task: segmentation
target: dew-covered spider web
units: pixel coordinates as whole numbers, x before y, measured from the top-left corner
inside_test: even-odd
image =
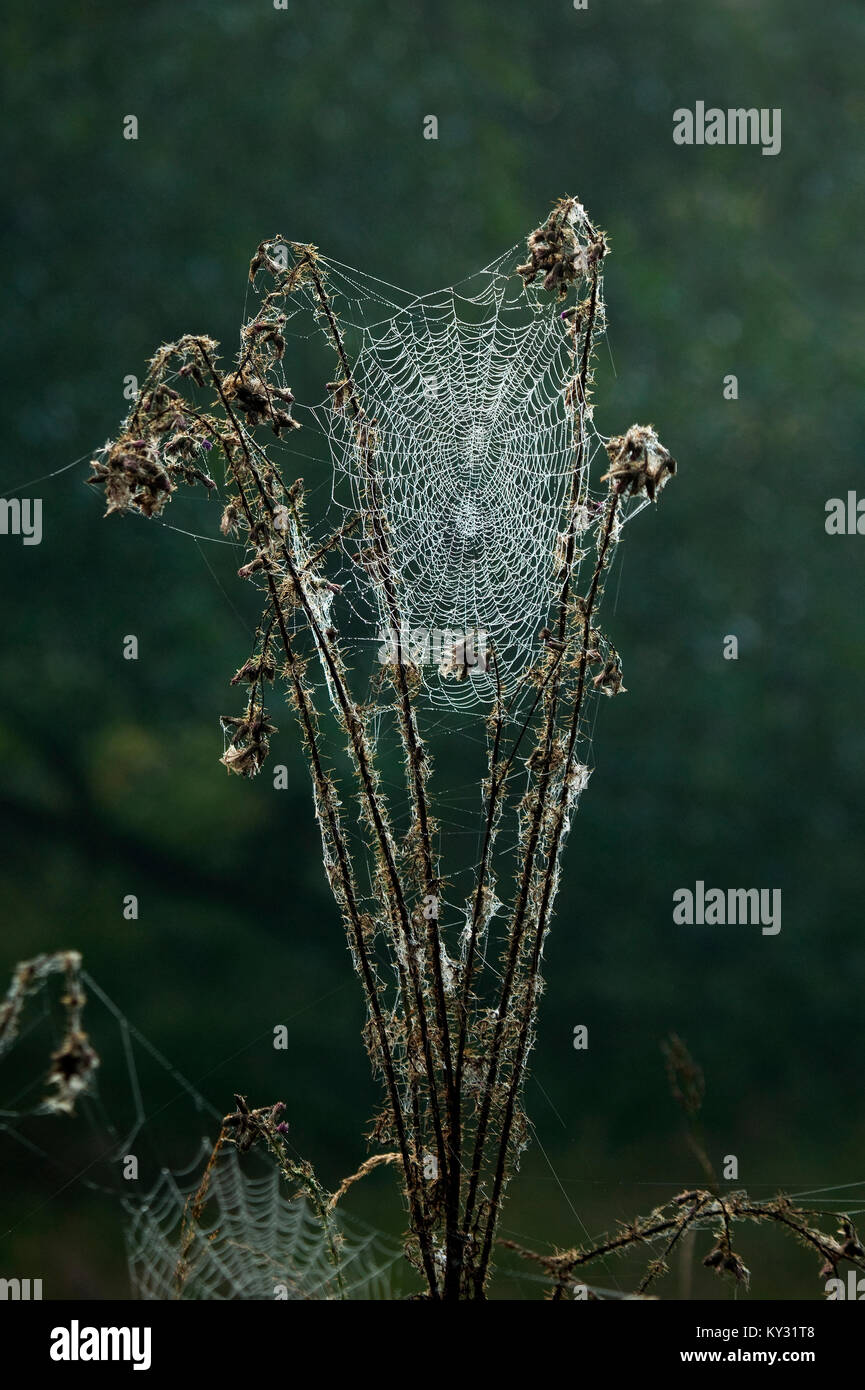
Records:
[[[211,1174],[207,1203],[185,1260],[185,1276],[178,1290],[177,1269],[185,1213],[199,1183],[201,1168],[210,1154],[205,1144],[198,1163],[185,1176],[165,1170],[144,1200],[129,1203],[126,1235],[131,1283],[135,1298],[165,1300],[173,1298],[214,1300],[243,1299],[278,1300],[389,1299],[395,1296],[394,1268],[402,1262],[400,1245],[341,1213],[336,1230],[334,1251],[323,1236],[322,1225],[306,1197],[289,1198],[277,1169],[271,1164],[255,1176],[241,1162],[235,1149],[223,1150]]]
[[[331,1218],[340,1245],[336,1266],[321,1225],[305,1196],[293,1197],[265,1157],[226,1148],[217,1160],[191,1245],[183,1247],[183,1222],[202,1179],[220,1113],[144,1036],[76,960],[70,975],[63,953],[38,958],[10,1030],[0,1003],[0,1166],[8,1176],[14,1151],[22,1152],[33,1171],[45,1174],[45,1208],[61,1218],[74,1184],[123,1217],[131,1296],[146,1300],[392,1300],[411,1292],[412,1281],[398,1241],[341,1210]],[[86,1007],[77,1024],[86,1026],[96,1061],[70,1090],[46,1092],[46,1063],[70,1043],[69,983],[86,993]],[[865,1179],[790,1191],[790,1198],[831,1214],[861,1215]],[[175,1151],[169,1136],[179,1128],[178,1103],[200,1134],[183,1161],[164,1162]],[[550,1280],[518,1261],[508,1267],[506,1278],[528,1288],[548,1288]],[[115,1100],[110,1111],[102,1099],[101,1075],[116,1065],[125,1073],[125,1086],[112,1085]],[[0,1233],[6,1238],[38,1217],[42,1208],[18,1200],[14,1229]],[[600,1297],[622,1298],[613,1270],[604,1268],[605,1283],[587,1285]],[[687,1176],[680,1172],[652,1185],[665,1198],[681,1189]],[[135,1180],[124,1177],[130,1154],[140,1157],[141,1173]],[[186,1272],[179,1292],[177,1284],[178,1257],[185,1248]],[[161,1133],[158,1121],[168,1116],[170,1123]],[[68,1114],[67,1100],[74,1100],[74,1114]],[[580,1226],[571,1198],[567,1205]],[[49,1284],[43,1297],[56,1296]],[[115,1099],[123,1091],[124,1107]]]
[[[345,343],[358,398],[374,424],[375,467],[388,531],[401,621],[401,647],[421,670],[429,699],[437,706],[464,708],[492,702],[497,687],[489,651],[492,645],[504,694],[518,687],[520,674],[537,658],[540,631],[557,591],[557,539],[565,525],[574,479],[578,420],[566,394],[575,374],[575,344],[560,304],[551,294],[527,293],[515,269],[522,255],[516,246],[471,278],[436,293],[416,297],[322,256],[318,261]],[[368,536],[370,501],[351,411],[324,403],[298,415],[327,434],[334,472],[333,498],[342,511],[365,513]],[[393,629],[381,583],[368,584],[355,536],[346,554],[353,562],[337,577],[383,661]],[[594,427],[591,403],[581,408],[585,440],[576,487],[580,505],[574,583],[594,522],[592,464],[604,440]],[[297,295],[315,313],[314,292],[302,282]],[[645,504],[639,500],[622,506],[622,522]],[[604,323],[601,297],[597,323]]]
[[[322,1222],[307,1197],[289,1185],[270,1156],[256,1149],[243,1154],[226,1144],[211,1167],[205,1196],[195,1220],[189,1214],[220,1127],[220,1111],[158,1051],[83,968],[76,951],[38,957],[16,971],[4,1004],[0,990],[0,1166],[7,1175],[22,1158],[45,1192],[44,1200],[16,1211],[15,1222],[25,1225],[81,1187],[88,1192],[96,1210],[112,1214],[124,1234],[131,1295],[141,1299],[274,1300],[393,1299],[411,1282],[400,1242],[339,1208]],[[46,1286],[46,1299],[57,1294]]]
[[[38,957],[17,971],[0,1012],[0,1168],[9,1175],[16,1150],[44,1181],[45,1201],[31,1206],[19,1200],[13,1229],[0,1232],[6,1238],[48,1210],[60,1217],[76,1186],[85,1189],[98,1210],[113,1212],[126,1249],[129,1293],[137,1300],[228,1301],[391,1300],[410,1295],[416,1281],[403,1256],[402,1242],[340,1209],[330,1215],[328,1232],[305,1195],[293,1195],[266,1154],[224,1148],[210,1170],[206,1196],[192,1225],[189,1212],[201,1190],[221,1112],[161,1054],[84,968],[76,951]],[[542,1290],[549,1282],[518,1261],[509,1259],[507,1278],[517,1285]],[[82,1063],[78,1071],[55,1062],[74,1056]],[[598,1288],[598,1295],[616,1297],[618,1291]],[[57,1296],[49,1279],[43,1296]],[[181,1129],[188,1139],[177,1146]],[[195,1130],[199,1141],[186,1142]]]

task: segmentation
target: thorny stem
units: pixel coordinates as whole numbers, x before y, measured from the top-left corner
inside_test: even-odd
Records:
[[[345,1282],[340,1248],[342,1237],[334,1228],[330,1195],[323,1189],[309,1162],[290,1162],[271,1125],[264,1125],[263,1137],[283,1176],[290,1183],[298,1183],[308,1198],[324,1233],[328,1248],[330,1261],[334,1268],[340,1297],[345,1298]]]
[[[426,1219],[420,1220],[415,1172],[406,1141],[398,1092],[376,984],[369,964],[349,866],[349,858],[331,797],[326,790],[323,799],[334,844],[338,851],[342,888],[350,907],[352,929],[359,960],[363,962],[364,984],[373,1013],[385,1063],[387,1082],[396,1124],[409,1195],[419,1227],[418,1232],[425,1270],[432,1292],[436,1287],[435,1274],[426,1231]],[[329,667],[354,746],[368,804],[386,861],[395,902],[400,903],[404,937],[410,939],[408,919],[386,829],[376,796],[364,746],[359,734],[359,717],[351,705],[344,684],[307,598],[286,542],[282,542],[290,575],[320,649],[329,657]],[[306,694],[299,675],[273,574],[267,564],[267,581],[302,718],[304,733],[313,763],[317,791],[329,789],[321,764]],[[265,505],[272,513],[273,504],[253,461],[242,430],[224,394],[220,378],[204,346],[199,342],[199,350],[234,428],[248,468]],[[251,534],[255,534],[255,522],[233,459],[229,458],[229,466],[237,484]],[[418,982],[414,980],[416,997],[422,1002]],[[407,953],[411,969],[412,954],[409,947]],[[424,1052],[430,1053],[427,1041]]]
[[[536,855],[544,819],[551,772],[562,661],[550,656],[554,665],[541,744],[542,761],[529,832],[523,855],[520,887],[508,936],[509,946],[492,1043],[484,1097],[478,1121],[463,1226],[464,1238],[469,1236],[483,1163],[483,1159],[511,997],[522,946],[524,921],[528,909]],[[564,647],[571,568],[573,564],[576,513],[585,447],[584,405],[586,394],[597,300],[599,272],[597,264],[593,271],[590,307],[575,395],[577,434],[572,481],[565,574],[559,599],[558,636],[560,648]],[[475,1273],[475,1287],[479,1297],[482,1291],[498,1200],[495,1193],[488,1232],[479,1270]],[[508,1089],[508,1135],[516,1104],[518,1085],[512,1076]],[[585,671],[590,623],[587,616],[583,629],[583,640],[580,654],[581,672]],[[555,872],[555,861],[551,855],[547,863],[547,880],[552,883]],[[592,596],[598,591],[594,581]],[[604,541],[605,551],[609,530]]]
[[[567,610],[573,566],[576,530],[576,519],[585,453],[586,437],[584,414],[587,403],[588,377],[592,351],[599,290],[600,272],[597,265],[593,272],[587,321],[579,372],[575,380],[574,416],[576,433],[574,462],[569,512],[563,583],[559,601],[558,636],[560,641],[564,641],[566,628]]]
[[[477,1276],[479,1289],[483,1287],[491,1251],[505,1171],[506,1158],[516,1105],[518,1100],[534,1008],[540,958],[547,927],[547,920],[556,880],[556,869],[565,825],[574,759],[576,750],[584,696],[590,630],[602,575],[620,501],[620,493],[612,492],[592,580],[585,604],[576,694],[571,717],[567,757],[561,783],[552,839],[548,850],[541,897],[515,1060],[509,1081],[507,1102],[501,1132],[492,1194],[488,1213],[483,1252]]]
[[[667,1243],[661,1256],[651,1262],[635,1293],[639,1295],[645,1294],[656,1278],[665,1271],[667,1258],[672,1252],[678,1242],[690,1229],[698,1217],[702,1209],[710,1199],[707,1193],[698,1199],[690,1210],[686,1210],[678,1227],[674,1230]]]
[[[493,663],[496,685],[496,700],[494,718],[494,732],[489,754],[489,789],[482,850],[474,901],[469,940],[465,960],[460,1005],[459,1035],[457,1052],[456,1075],[458,1095],[461,1087],[467,1036],[469,1004],[472,989],[479,929],[484,912],[484,894],[486,889],[498,811],[498,798],[505,779],[498,774],[499,753],[503,732],[502,690],[497,656],[492,645],[490,651]]]
[[[391,836],[376,792],[369,754],[359,715],[351,703],[341,669],[335,658],[335,649],[322,631],[299,581],[299,575],[288,547],[284,542],[284,553],[290,576],[300,594],[305,613],[319,650],[328,668],[349,733],[367,806],[376,834],[385,869],[389,890],[388,901],[395,904],[398,920],[398,929],[405,944],[405,956],[411,983],[430,1091],[430,1105],[436,1140],[440,1154],[444,1154],[444,1143],[435,1084],[435,1071],[419,969],[413,946],[411,923],[396,865]],[[409,1033],[412,1028],[411,998],[404,975],[404,968],[397,950],[397,959]],[[420,1135],[420,1119],[415,1090],[414,1099],[416,1127]]]
[[[490,651],[496,681],[496,697],[493,739],[489,755],[489,791],[482,852],[474,901],[468,946],[463,967],[463,980],[459,1004],[458,1039],[455,1080],[456,1102],[456,1122],[454,1132],[454,1161],[459,1174],[462,1164],[462,1095],[470,1000],[473,986],[478,938],[482,920],[489,917],[489,910],[485,905],[491,856],[499,812],[499,794],[505,778],[497,778],[499,751],[503,734],[502,693],[498,657],[492,645]],[[450,1246],[453,1267],[452,1282],[456,1284],[456,1298],[459,1294],[465,1255],[465,1241],[460,1238],[455,1226]],[[454,1222],[459,1222],[459,1178],[455,1193],[457,1208]]]
[[[472,986],[479,928],[482,917],[483,893],[488,881],[489,868],[501,793],[507,782],[510,771],[523,738],[529,730],[534,713],[550,678],[557,668],[561,653],[556,657],[543,681],[523,722],[506,761],[499,769],[499,752],[504,726],[501,685],[496,654],[491,646],[497,691],[494,718],[494,735],[489,758],[488,794],[483,843],[473,910],[460,1005],[461,1013],[457,1075],[461,1080],[467,1036],[468,1004]]]
[[[355,515],[336,531],[325,544],[319,547],[306,563],[303,568],[303,573],[310,571],[323,559],[325,555],[355,530],[361,518]]]
[[[569,1284],[577,1270],[609,1255],[621,1253],[637,1246],[648,1245],[668,1234],[670,1240],[660,1261],[653,1259],[639,1287],[640,1294],[663,1272],[664,1258],[687,1231],[702,1228],[710,1221],[721,1218],[725,1229],[726,1248],[731,1250],[731,1224],[743,1219],[759,1224],[778,1223],[824,1260],[824,1267],[836,1268],[843,1259],[860,1270],[865,1270],[865,1259],[861,1247],[848,1241],[842,1246],[836,1238],[808,1224],[806,1217],[825,1214],[795,1207],[782,1195],[763,1203],[751,1202],[745,1193],[732,1193],[723,1200],[710,1191],[698,1190],[678,1197],[675,1202],[656,1209],[646,1218],[639,1218],[618,1234],[584,1250],[577,1249],[546,1255],[526,1249],[510,1239],[500,1239],[499,1244],[542,1266],[560,1287]],[[678,1205],[686,1199],[688,1204],[683,1214]]]
[[[367,422],[336,318],[311,251],[303,250],[316,294],[341,364],[353,414],[368,500],[368,515],[372,530],[376,563],[391,625],[398,638],[395,669],[402,740],[406,752],[419,846],[424,893],[434,906],[427,916],[427,947],[433,986],[437,1032],[441,1051],[449,1138],[445,1147],[437,1115],[438,1105],[434,1086],[430,1091],[446,1194],[447,1258],[444,1297],[458,1296],[459,1267],[457,1229],[460,1183],[459,1156],[459,1104],[452,1063],[449,1020],[444,986],[437,907],[439,887],[433,863],[425,767],[426,755],[420,741],[401,646],[402,623],[393,572],[384,506],[375,465],[374,422]]]
[[[187,1201],[182,1221],[179,1252],[174,1275],[174,1296],[179,1300],[189,1272],[188,1256],[197,1234],[197,1226],[206,1201],[213,1169],[227,1137],[225,1128],[223,1125],[213,1147],[199,1185],[192,1199]]]
[[[329,783],[323,771],[313,722],[311,705],[299,674],[285,620],[272,574],[268,573],[268,584],[278,621],[319,799],[324,808],[339,868],[340,885],[350,926],[351,941],[374,1022],[392,1111],[414,1225],[418,1234],[425,1271],[432,1292],[436,1287],[435,1274],[425,1221],[417,1189],[417,1160],[410,1155],[387,1031],[382,1013],[377,984],[367,951],[349,858]]]

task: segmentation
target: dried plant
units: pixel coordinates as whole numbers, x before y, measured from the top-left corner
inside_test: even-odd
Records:
[[[827,1212],[802,1206],[782,1192],[765,1201],[754,1201],[743,1190],[722,1191],[697,1128],[705,1091],[703,1073],[680,1038],[673,1034],[662,1044],[671,1091],[687,1117],[687,1142],[709,1177],[709,1185],[689,1188],[642,1216],[585,1246],[542,1253],[500,1237],[496,1243],[543,1271],[549,1301],[656,1298],[651,1290],[670,1270],[675,1255],[689,1271],[697,1235],[706,1234],[703,1265],[736,1288],[749,1289],[750,1272],[733,1244],[734,1229],[744,1223],[784,1232],[820,1261],[818,1274],[828,1298],[835,1298],[844,1265],[865,1272],[865,1251],[850,1215],[839,1212],[834,1235],[816,1224]],[[347,1269],[357,1261],[357,1245],[346,1250],[346,1238],[335,1209],[354,1184],[381,1165],[402,1167],[399,1151],[373,1154],[333,1192],[325,1190],[310,1164],[291,1153],[283,1101],[251,1109],[245,1096],[235,1094],[236,1109],[225,1116],[195,1191],[190,1191],[180,1214],[179,1233],[167,1234],[158,1221],[151,1246],[137,1244],[137,1261],[147,1261],[149,1296],[184,1298],[221,1230],[219,1224],[205,1228],[202,1219],[217,1187],[233,1183],[233,1197],[221,1190],[214,1205],[224,1214],[224,1202],[236,1209],[238,1172],[224,1164],[231,1149],[237,1158],[256,1145],[269,1154],[293,1198],[302,1194],[309,1212],[306,1245],[316,1288],[327,1287],[329,1297],[346,1298],[375,1283],[376,1271],[356,1270],[349,1288]],[[26,1006],[58,974],[66,979],[60,1002],[66,1015],[63,1042],[51,1055],[47,1081],[59,1094],[45,1096],[39,1108],[43,1113],[74,1115],[77,1100],[91,1092],[99,1059],[83,1030],[84,974],[78,952],[62,951],[18,964],[0,1011],[0,1057],[16,1042]],[[651,1256],[632,1293],[615,1292],[590,1281],[599,1262],[606,1266],[610,1257],[647,1252]],[[275,1278],[288,1279],[303,1297],[303,1262],[275,1247],[272,1255],[262,1257],[259,1231],[249,1231],[243,1250],[251,1261],[267,1260]],[[247,1275],[234,1275],[225,1267],[225,1252],[215,1256],[221,1275],[240,1284]],[[58,1070],[58,1057],[83,1058],[82,1065]],[[162,1247],[168,1239],[171,1259],[161,1279]],[[303,1221],[302,1210],[292,1203],[293,1221]],[[170,1231],[176,1219],[169,1209],[167,1225]],[[150,1208],[146,1201],[138,1218]],[[441,1297],[441,1288],[428,1296]]]
[[[108,511],[159,515],[181,483],[212,490],[211,461],[221,454],[229,492],[220,529],[249,548],[238,576],[259,587],[264,605],[253,652],[245,656],[231,683],[247,687],[242,712],[221,719],[229,743],[221,761],[230,772],[252,777],[261,770],[274,732],[267,689],[279,680],[296,718],[310,770],[327,874],[369,1010],[364,1040],[386,1096],[371,1133],[379,1152],[347,1183],[385,1160],[399,1168],[408,1213],[408,1252],[432,1299],[484,1298],[505,1190],[528,1136],[522,1094],[542,989],[542,959],[559,883],[562,850],[579,797],[588,782],[586,711],[592,696],[623,693],[620,656],[598,626],[604,586],[629,498],[654,501],[677,467],[651,426],[635,426],[609,440],[606,491],[591,498],[587,488],[594,344],[603,323],[601,279],[608,243],[576,199],[566,197],[528,240],[529,260],[517,270],[535,312],[557,313],[570,343],[570,372],[560,388],[572,421],[572,468],[555,551],[549,558],[552,600],[533,663],[521,683],[532,693],[515,718],[502,688],[494,633],[487,656],[497,695],[486,718],[488,765],[482,788],[482,850],[459,944],[447,941],[438,914],[446,874],[436,852],[435,797],[418,670],[400,640],[382,672],[385,703],[393,710],[401,747],[410,824],[403,836],[378,769],[377,729],[370,706],[353,693],[343,640],[331,612],[340,587],[328,576],[328,559],[358,531],[356,560],[395,634],[405,631],[386,494],[377,459],[377,423],[365,405],[317,249],[276,237],[260,244],[249,277],[266,285],[256,313],[244,326],[237,365],[224,369],[211,338],[188,335],[156,352],[123,431],[93,461],[90,483],[104,490]],[[360,511],[324,543],[316,543],[305,513],[302,480],[285,481],[266,441],[297,430],[293,394],[282,377],[289,306],[299,291],[308,297],[337,359],[337,374],[327,385],[332,409],[352,430]],[[346,794],[334,770],[322,715],[322,690],[334,709],[350,761],[368,862],[346,829]],[[279,1143],[272,1110],[247,1110],[233,1127],[227,1117],[219,1141]],[[516,848],[501,850],[498,831],[508,816],[517,816]],[[442,663],[446,674],[465,679],[466,655],[455,649]],[[591,580],[578,590],[579,562],[589,553]],[[559,312],[570,293],[577,302]]]
[[[533,315],[556,315],[569,367],[559,387],[568,425],[568,482],[550,551],[545,623],[516,695],[506,691],[494,632],[479,666],[492,688],[492,707],[482,714],[488,759],[481,783],[480,849],[458,941],[440,917],[449,866],[440,862],[437,809],[443,790],[433,777],[422,673],[406,640],[407,618],[381,450],[382,423],[367,406],[328,284],[328,265],[313,246],[272,238],[260,245],[249,270],[254,286],[265,282],[256,313],[243,325],[237,364],[223,368],[213,339],[190,334],[156,352],[121,433],[94,457],[90,483],[104,491],[108,512],[159,516],[180,485],[218,490],[211,464],[220,457],[228,489],[219,530],[246,550],[238,576],[258,590],[263,604],[251,652],[244,652],[229,684],[246,690],[241,712],[223,715],[223,765],[231,774],[254,778],[264,766],[274,734],[271,688],[279,684],[296,719],[311,778],[325,868],[368,1009],[363,1038],[385,1096],[371,1128],[372,1154],[331,1192],[289,1148],[283,1102],[255,1107],[238,1094],[185,1209],[173,1273],[174,1294],[181,1298],[204,1237],[200,1224],[223,1154],[262,1147],[315,1215],[338,1297],[345,1293],[336,1208],[354,1184],[384,1165],[398,1173],[407,1213],[406,1253],[431,1300],[484,1299],[496,1248],[509,1247],[544,1271],[551,1298],[606,1296],[583,1282],[589,1266],[614,1254],[647,1250],[651,1258],[631,1297],[647,1298],[677,1253],[689,1260],[697,1232],[712,1237],[703,1265],[745,1288],[751,1276],[732,1240],[737,1223],[779,1226],[820,1258],[820,1278],[836,1277],[842,1261],[865,1271],[865,1251],[848,1215],[833,1236],[784,1193],[758,1203],[741,1191],[722,1191],[700,1128],[704,1076],[676,1034],[663,1044],[670,1087],[686,1118],[688,1141],[705,1181],[592,1245],[540,1255],[497,1237],[505,1192],[528,1140],[523,1091],[543,987],[542,966],[570,823],[590,776],[587,712],[591,699],[624,693],[621,657],[599,624],[605,581],[630,508],[655,503],[677,466],[651,426],[635,425],[604,442],[609,468],[591,490],[593,352],[604,323],[601,276],[609,244],[576,199],[566,197],[528,238],[528,260],[513,270]],[[296,296],[311,306],[338,363],[326,387],[332,415],[349,434],[358,509],[328,535],[317,535],[305,512],[303,481],[283,478],[272,442],[296,433],[295,396],[283,375]],[[71,1113],[100,1064],[81,1022],[85,1001],[77,952],[63,952],[19,965],[0,1013],[0,1054],[15,1040],[26,1000],[58,972],[66,976],[64,1041],[51,1055],[44,1109]],[[355,694],[331,565],[337,553],[351,558],[393,634],[372,696]],[[405,773],[401,806],[380,774],[382,709],[391,713]],[[460,637],[446,645],[438,670],[443,680],[464,683],[479,660]],[[337,775],[332,716],[349,759],[350,778]],[[500,832],[509,822],[517,828],[511,843]]]
[[[779,1228],[820,1259],[819,1280],[837,1279],[841,1262],[865,1271],[865,1252],[851,1218],[841,1213],[836,1234],[829,1234],[813,1224],[813,1219],[826,1217],[824,1211],[798,1206],[783,1192],[765,1201],[754,1201],[742,1190],[722,1193],[697,1125],[705,1093],[704,1075],[679,1037],[674,1034],[662,1044],[671,1092],[686,1115],[688,1144],[708,1176],[709,1186],[682,1191],[669,1201],[590,1246],[544,1254],[527,1249],[508,1239],[499,1243],[542,1269],[550,1281],[547,1297],[556,1301],[573,1296],[589,1300],[604,1297],[604,1292],[586,1283],[588,1267],[610,1256],[661,1248],[659,1254],[653,1254],[631,1297],[644,1298],[658,1279],[669,1273],[671,1257],[677,1252],[687,1259],[691,1250],[687,1240],[703,1230],[712,1233],[712,1244],[702,1261],[704,1267],[747,1290],[751,1273],[733,1246],[733,1227],[743,1223]]]
[[[662,1245],[661,1253],[651,1259],[634,1295],[644,1298],[657,1279],[669,1271],[669,1258],[689,1231],[714,1230],[714,1243],[703,1260],[703,1265],[747,1288],[751,1274],[732,1246],[732,1228],[737,1222],[778,1225],[820,1259],[819,1279],[837,1278],[840,1261],[846,1261],[856,1269],[865,1270],[865,1253],[850,1218],[842,1215],[836,1236],[826,1233],[812,1224],[812,1218],[825,1217],[825,1212],[799,1207],[782,1194],[764,1202],[752,1201],[745,1192],[733,1192],[721,1197],[710,1191],[697,1188],[680,1193],[672,1200],[589,1248],[561,1251],[548,1255],[528,1250],[507,1239],[500,1243],[540,1266],[550,1278],[549,1297],[559,1300],[574,1293],[590,1299],[603,1296],[586,1285],[584,1272],[593,1262],[631,1250]]]
[[[10,1049],[18,1036],[23,1012],[27,999],[41,990],[48,979],[57,974],[64,975],[65,989],[60,1000],[66,1018],[63,1040],[51,1056],[47,1083],[51,1089],[40,1107],[47,1113],[74,1114],[77,1098],[89,1090],[99,1063],[99,1058],[84,1030],[82,1018],[86,997],[81,980],[81,955],[73,950],[39,956],[16,967],[4,1001],[0,1007],[0,1057]]]

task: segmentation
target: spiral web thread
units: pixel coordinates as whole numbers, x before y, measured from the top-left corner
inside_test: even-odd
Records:
[[[80,1172],[67,1171],[63,1135],[51,1136],[51,1126],[57,1124],[58,1106],[44,1103],[45,1059],[61,1044],[68,1025],[68,1008],[49,997],[48,984],[62,975],[66,960],[45,956],[36,960],[25,989],[13,982],[6,1001],[27,1010],[0,1031],[0,1171],[13,1148],[23,1148],[35,1170],[43,1174],[51,1202],[61,1204],[73,1183],[122,1207],[126,1215],[126,1239],[131,1287],[136,1299],[173,1299],[182,1224],[188,1198],[197,1191],[211,1143],[203,1140],[193,1163],[171,1169],[163,1166],[146,1191],[133,1193],[121,1176],[125,1154],[161,1146],[152,1124],[183,1095],[195,1124],[219,1125],[219,1111],[158,1051],[85,970],[79,977],[89,996],[85,1019],[104,1061],[120,1061],[126,1073],[124,1112],[109,1113],[100,1099],[99,1067],[92,1072],[76,1103],[76,1123],[86,1124],[94,1143]],[[187,1253],[189,1271],[182,1292],[183,1300],[308,1299],[392,1299],[404,1291],[405,1265],[398,1242],[343,1212],[339,1212],[341,1290],[320,1224],[305,1198],[289,1199],[274,1167],[258,1176],[246,1171],[256,1155],[240,1156],[229,1146],[216,1163],[195,1241]],[[865,1179],[789,1191],[789,1199],[835,1215],[862,1216]],[[520,1264],[507,1271],[520,1284],[549,1286],[549,1279]],[[671,1196],[688,1182],[682,1174],[671,1173],[664,1183]],[[605,1297],[618,1296],[617,1291],[592,1284],[588,1287]],[[24,1206],[20,1224],[23,1231],[33,1214]]]
[[[573,343],[550,295],[527,294],[514,271],[521,255],[515,247],[466,282],[419,298],[321,256],[320,264],[349,349],[353,376],[367,416],[375,420],[375,461],[388,528],[403,628],[402,639],[421,670],[432,705],[462,709],[493,702],[496,682],[482,653],[492,643],[505,695],[537,656],[539,632],[555,594],[557,536],[563,531],[574,468],[575,417],[564,393],[574,374]],[[366,511],[354,423],[328,403],[311,411],[329,440],[334,469],[334,500],[346,510]],[[589,473],[602,439],[592,425],[590,404],[582,415],[588,439],[578,486],[581,503],[590,501]],[[459,680],[442,669],[442,660],[467,633],[469,654],[481,657]],[[365,614],[384,660],[388,627],[380,585],[372,585],[380,609]],[[364,608],[362,588],[350,572],[343,578],[357,608]],[[638,501],[623,510],[623,521],[644,505]]]
[[[206,1195],[189,1244],[191,1202],[200,1185],[220,1122],[220,1111],[159,1052],[84,969],[76,951],[38,957],[18,968],[4,1000],[0,988],[0,1173],[16,1151],[24,1150],[33,1171],[57,1201],[76,1183],[97,1201],[123,1211],[128,1270],[133,1298],[167,1300],[178,1298],[176,1275],[181,1255],[187,1270],[178,1295],[184,1300],[282,1300],[391,1299],[399,1296],[406,1269],[401,1243],[340,1209],[321,1220],[305,1196],[295,1196],[275,1165],[255,1151],[241,1156],[227,1144],[212,1166]],[[70,1032],[92,1044],[90,1066],[63,1095],[46,1097],[46,1060],[68,1041]],[[80,1155],[82,1143],[87,1156],[80,1171],[70,1170],[67,1149]],[[104,1070],[112,1072],[110,1109],[103,1098],[100,1079]],[[166,1167],[165,1149],[175,1155],[180,1147],[192,1160]],[[70,1017],[70,997],[81,996],[84,1016]],[[59,1117],[89,1141],[54,1129]],[[131,1154],[141,1163],[141,1177],[126,1172]],[[190,1144],[192,1126],[199,1136],[206,1125],[212,1136]],[[158,1121],[169,1115],[168,1130]]]
[[[242,1169],[234,1148],[222,1152],[212,1172],[207,1201],[186,1259],[188,1270],[180,1296],[187,1300],[275,1300],[387,1299],[393,1297],[392,1277],[403,1253],[397,1244],[341,1215],[335,1264],[331,1258],[320,1221],[305,1197],[289,1198],[275,1166],[255,1177]],[[128,1204],[127,1247],[131,1282],[136,1299],[165,1300],[177,1296],[175,1282],[184,1212],[199,1184],[201,1164],[183,1181],[166,1169],[144,1201]],[[203,1146],[202,1161],[210,1146]]]

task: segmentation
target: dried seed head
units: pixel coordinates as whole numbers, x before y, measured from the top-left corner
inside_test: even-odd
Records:
[[[596,675],[592,679],[593,686],[603,692],[606,696],[611,697],[626,692],[623,682],[620,659],[614,652],[604,663],[603,669]],[[597,657],[599,653],[588,651],[587,660],[593,657]]]
[[[87,1091],[100,1062],[85,1032],[71,1027],[59,1049],[52,1054],[48,1082],[55,1090],[55,1094],[49,1097],[46,1102],[50,1109],[72,1116],[77,1098]]]
[[[246,424],[252,428],[264,423],[269,425],[278,437],[284,429],[294,430],[302,427],[292,416],[289,409],[295,398],[290,389],[272,386],[251,365],[247,364],[235,372],[226,374],[222,382],[222,391],[226,401],[236,403],[244,413]]]
[[[261,769],[269,751],[269,736],[277,732],[276,726],[269,723],[264,708],[249,706],[245,717],[221,716],[220,722],[225,733],[231,732],[230,746],[220,760],[230,772],[253,778]]]
[[[653,502],[669,478],[676,474],[677,462],[661,444],[653,427],[634,425],[622,436],[611,437],[606,447],[612,465],[600,481],[610,481],[612,487],[622,495],[643,495]]]
[[[253,683],[263,679],[271,682],[275,676],[275,667],[273,662],[263,656],[251,658],[240,668],[229,683],[233,686],[243,682]]]
[[[570,285],[589,274],[605,255],[607,248],[604,238],[590,233],[584,209],[575,198],[558,200],[545,224],[531,233],[527,241],[528,261],[516,269],[527,287],[543,274],[543,288],[563,299]],[[578,331],[578,311],[574,311],[571,333]]]

